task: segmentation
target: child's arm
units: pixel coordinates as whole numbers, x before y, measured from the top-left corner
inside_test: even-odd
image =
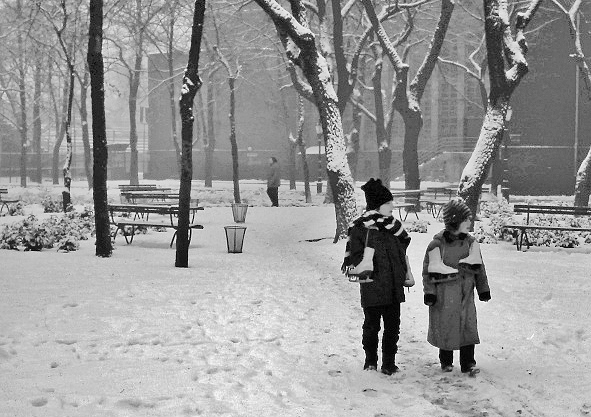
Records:
[[[423,280],[424,304],[431,306],[435,304],[437,300],[436,293],[435,285],[430,278],[428,271],[429,262],[429,258],[428,253],[433,249],[439,245],[434,239],[428,246],[424,257],[422,274]]]
[[[410,264],[409,259],[407,255],[405,255],[406,267],[407,267],[406,278],[404,284],[404,286],[409,287],[415,286],[415,282],[414,277],[412,273]]]
[[[486,302],[491,299],[487,276],[485,266],[483,261],[480,269],[475,275],[475,284],[476,288],[480,301],[484,301]]]

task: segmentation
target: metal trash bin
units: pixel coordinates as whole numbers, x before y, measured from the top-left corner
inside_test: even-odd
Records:
[[[226,236],[227,246],[228,253],[242,253],[243,244],[244,240],[245,233],[247,228],[244,226],[238,226],[235,225],[231,226],[224,226]]]

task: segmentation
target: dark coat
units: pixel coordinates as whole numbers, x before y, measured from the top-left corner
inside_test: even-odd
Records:
[[[463,239],[452,236],[447,240],[444,236],[444,232],[439,232],[428,246],[424,259],[422,272],[424,294],[436,294],[436,303],[429,307],[429,326],[427,339],[430,344],[441,349],[450,350],[456,350],[463,346],[479,343],[476,309],[474,295],[474,288],[479,293],[490,292],[484,263],[478,271],[474,271],[458,268],[459,260],[468,256],[470,247],[475,239],[470,234]],[[428,273],[429,258],[427,253],[435,248],[439,248],[443,262],[448,266],[458,269],[459,273],[451,278],[435,281],[431,279]]]
[[[280,179],[280,171],[278,163],[274,162],[270,165],[268,172],[267,181],[267,187],[270,188],[277,188],[279,187],[281,182]]]
[[[389,232],[380,230],[375,226],[366,227],[361,224],[356,224],[349,229],[350,253],[349,257],[351,264],[356,265],[361,261],[365,246],[366,236],[369,231],[368,246],[375,249],[373,260],[373,272],[371,276],[373,282],[360,284],[361,304],[362,308],[374,306],[388,305],[405,301],[403,282],[405,281],[407,269],[405,257],[406,253],[406,248],[396,236]]]

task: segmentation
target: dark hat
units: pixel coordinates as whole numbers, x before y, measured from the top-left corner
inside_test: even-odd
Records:
[[[451,200],[443,206],[442,215],[445,227],[448,230],[457,230],[460,224],[470,217],[472,214],[470,209],[462,199],[457,198]]]
[[[365,194],[367,210],[374,210],[379,208],[383,204],[393,200],[392,194],[382,183],[380,179],[371,178],[368,182],[361,187]]]

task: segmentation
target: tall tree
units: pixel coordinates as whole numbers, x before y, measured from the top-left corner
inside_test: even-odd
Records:
[[[326,149],[328,179],[333,190],[336,221],[335,241],[346,237],[349,223],[353,220],[357,213],[353,182],[347,161],[346,148],[337,96],[332,85],[326,59],[319,52],[314,35],[307,26],[304,7],[300,0],[290,0],[292,13],[286,10],[274,0],[254,0],[264,10],[274,23],[291,64],[300,67],[309,84],[309,88],[302,92],[309,98],[313,96],[320,115]]]
[[[396,82],[392,102],[392,106],[401,116],[404,123],[403,168],[405,176],[405,188],[410,189],[416,189],[420,188],[418,152],[418,140],[423,124],[422,112],[420,103],[428,81],[432,74],[442,47],[447,32],[454,7],[454,0],[442,0],[440,12],[437,24],[432,36],[430,45],[413,79],[409,83],[409,65],[403,61],[391,43],[380,21],[370,0],[362,0],[366,12],[379,41],[385,53],[394,67]]]
[[[107,200],[107,166],[108,158],[104,93],[104,67],[102,51],[103,39],[103,0],[90,0],[90,10],[89,35],[87,59],[90,75],[92,108],[93,160],[93,194],[95,217],[96,240],[95,253],[98,257],[110,257],[112,253],[112,248]]]
[[[587,98],[591,101],[591,72],[584,53],[581,38],[581,32],[579,23],[580,19],[580,8],[583,0],[575,0],[569,8],[566,7],[557,0],[551,0],[566,18],[569,25],[569,30],[573,43],[573,47],[574,51],[570,54],[577,66],[577,75],[583,80],[587,94]],[[581,163],[577,170],[575,181],[575,188],[574,192],[575,196],[574,203],[575,206],[588,206],[591,193],[591,147],[586,156]],[[575,134],[578,134],[578,119],[576,125]],[[575,94],[580,95],[579,90]],[[579,83],[577,79],[577,87]],[[577,113],[575,117],[579,117]]]
[[[192,163],[193,125],[194,121],[193,110],[194,97],[202,84],[199,74],[199,62],[205,10],[205,0],[196,0],[195,4],[190,47],[187,67],[183,79],[183,85],[181,91],[180,108],[182,128],[181,132],[182,138],[182,158],[179,197],[179,212],[175,267],[188,267],[189,229],[189,212],[191,195]]]
[[[465,199],[472,212],[476,213],[482,185],[501,142],[508,109],[512,94],[528,71],[528,64],[526,58],[528,48],[524,32],[540,5],[542,0],[531,0],[526,10],[518,13],[515,25],[515,38],[512,33],[506,1],[500,0],[485,0],[484,5],[486,46],[490,85],[487,107],[482,126],[476,146],[469,160],[462,173],[458,190],[458,194]]]

